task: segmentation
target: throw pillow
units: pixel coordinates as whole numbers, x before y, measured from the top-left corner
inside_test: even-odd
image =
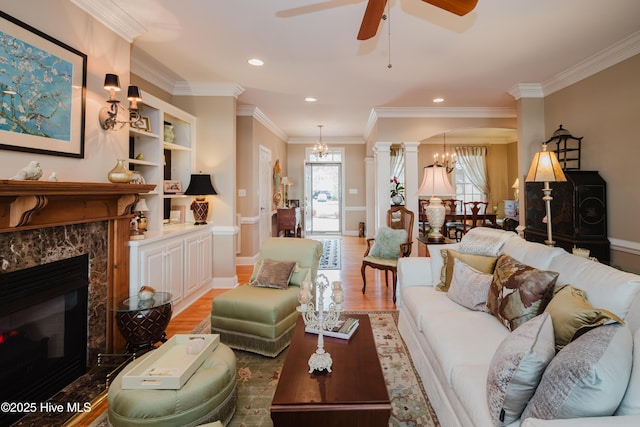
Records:
[[[375,257],[389,259],[398,259],[400,256],[400,245],[407,242],[408,238],[407,230],[403,229],[393,229],[389,227],[383,226],[379,228],[375,238],[374,243],[368,255]]]
[[[534,394],[546,367],[555,356],[553,326],[551,317],[547,312],[535,317],[507,336],[498,347],[492,359],[487,380],[487,396],[489,409],[494,425],[503,427],[510,424],[519,418],[531,398]]]
[[[556,290],[554,295],[545,310],[551,315],[553,322],[555,336],[556,348],[558,351],[573,340],[590,329],[611,322],[625,323],[617,315],[607,310],[603,309],[594,308],[589,302],[584,291],[569,285],[563,285]]]
[[[492,275],[483,273],[466,264],[458,259],[454,259],[453,276],[448,290],[447,295],[451,300],[465,307],[475,311],[486,311],[486,303],[488,291],[492,281]]]
[[[494,257],[470,254],[465,254],[455,250],[449,249],[441,249],[441,253],[443,260],[443,266],[441,270],[440,282],[436,287],[437,290],[447,292],[450,285],[453,273],[454,259],[458,259],[475,269],[483,273],[493,274],[497,258],[498,257]]]
[[[522,414],[522,418],[557,419],[609,416],[613,414],[623,398],[630,376],[632,364],[632,337],[628,326],[617,324],[610,324],[591,329],[563,348],[553,359],[545,371],[534,395]]]
[[[310,280],[311,274],[310,268],[305,267],[301,267],[297,262],[290,277],[289,282],[289,286],[296,286],[300,287],[304,280]],[[253,270],[249,282],[254,281],[257,276],[264,261],[262,259],[255,262]]]
[[[526,265],[507,255],[503,254],[498,258],[487,300],[488,309],[511,331],[541,313],[545,308],[552,296],[553,288],[558,277],[557,272],[539,270],[530,266]]]
[[[255,279],[250,282],[250,286],[283,289],[288,289],[289,281],[296,264],[296,261],[276,261],[267,259],[263,261],[261,266]]]

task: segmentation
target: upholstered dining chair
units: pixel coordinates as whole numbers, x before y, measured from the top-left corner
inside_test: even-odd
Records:
[[[388,272],[391,271],[393,283],[393,302],[396,303],[397,269],[397,262],[400,257],[406,257],[411,254],[412,244],[412,234],[414,219],[414,213],[408,210],[403,206],[395,206],[387,211],[387,226],[379,228],[376,237],[367,239],[367,246],[362,263],[361,270],[363,281],[362,293],[364,294],[366,290],[366,280],[365,269],[368,267],[384,271],[385,277],[385,283],[388,288]]]
[[[479,226],[482,227],[487,226],[487,220],[486,218],[488,202],[474,201],[470,202],[464,202],[463,207],[463,220],[462,225],[456,227],[456,240],[459,241],[466,232],[471,229]]]
[[[298,298],[299,288],[303,280],[315,281],[320,258],[323,251],[323,244],[317,240],[280,237],[269,237],[263,243],[250,282],[223,293],[213,300],[211,314],[211,333],[220,335],[220,341],[232,348],[249,351],[271,357],[276,357],[289,344],[299,313],[296,309],[299,305]]]

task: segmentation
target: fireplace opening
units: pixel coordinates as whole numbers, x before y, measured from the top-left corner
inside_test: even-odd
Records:
[[[0,401],[19,402],[43,402],[85,373],[87,369],[87,320],[89,255],[83,255],[0,275]],[[25,414],[0,413],[0,425],[17,420]]]

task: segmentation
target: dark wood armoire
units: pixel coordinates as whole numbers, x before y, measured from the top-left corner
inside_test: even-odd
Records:
[[[610,263],[610,244],[607,233],[606,183],[597,171],[564,170],[567,182],[554,182],[550,183],[552,190],[551,212],[553,239],[557,246],[571,252],[573,247],[586,248],[590,250],[592,256],[605,263]],[[542,222],[546,214],[545,205],[543,199],[542,182],[527,182],[525,186],[526,194],[525,200],[526,206],[525,240],[544,243],[547,238],[546,223]]]

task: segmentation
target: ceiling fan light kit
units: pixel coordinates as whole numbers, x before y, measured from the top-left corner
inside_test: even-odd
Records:
[[[384,10],[388,0],[369,0],[367,4],[359,32],[357,38],[359,40],[367,40],[375,36],[381,19],[383,19]],[[478,0],[422,0],[422,1],[459,16],[463,16],[469,13],[476,7]]]

